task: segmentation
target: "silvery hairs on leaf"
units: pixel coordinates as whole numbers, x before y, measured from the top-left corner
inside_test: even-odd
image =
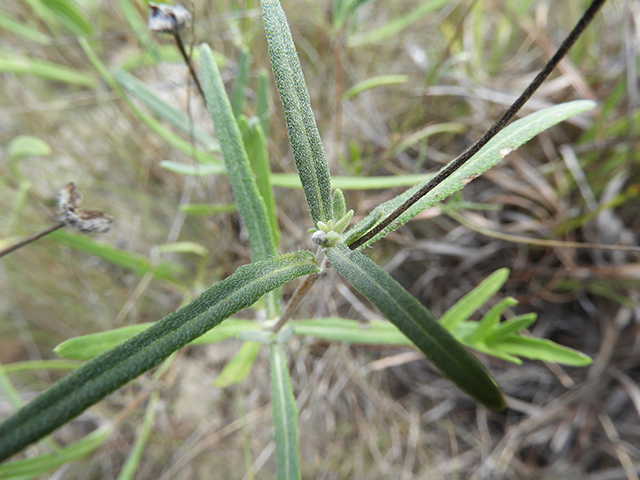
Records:
[[[187,21],[191,18],[190,12],[185,8],[180,5],[175,5],[157,4],[149,2],[149,8],[148,21],[147,25],[149,30],[156,32],[174,34],[183,29],[187,25]]]
[[[107,233],[110,229],[113,218],[99,211],[87,210],[79,208],[82,202],[82,196],[73,183],[69,183],[66,187],[59,191],[58,203],[60,214],[60,221],[83,233]]]

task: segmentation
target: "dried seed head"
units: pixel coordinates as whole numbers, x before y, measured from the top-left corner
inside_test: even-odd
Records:
[[[156,4],[149,1],[148,29],[155,32],[175,34],[186,27],[188,21],[191,17],[190,11],[180,5],[176,5]]]
[[[69,183],[66,187],[62,189],[59,193],[58,203],[60,212],[60,220],[78,231],[85,233],[104,233],[110,230],[113,218],[98,211],[86,210],[79,208],[82,202],[82,196],[73,183]]]

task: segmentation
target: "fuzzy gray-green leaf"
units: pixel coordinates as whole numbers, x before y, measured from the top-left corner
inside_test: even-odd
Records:
[[[246,225],[249,235],[249,239],[254,260],[264,260],[276,253],[275,246],[265,204],[260,194],[252,173],[240,132],[215,61],[210,48],[204,43],[200,49],[201,80],[207,103],[208,108],[213,119],[230,181],[236,198],[238,211]]]
[[[519,147],[541,132],[572,116],[592,109],[595,105],[594,101],[579,100],[548,108],[530,115],[511,124],[499,133],[465,164],[398,217],[399,218],[363,245],[368,246],[401,226],[427,208],[445,199],[462,188],[473,179],[480,175],[500,161],[505,156]],[[356,240],[400,206],[429,181],[425,181],[394,198],[378,206],[366,217],[349,231],[345,241],[349,244]]]
[[[325,249],[326,254],[334,268],[368,299],[417,346],[436,367],[462,390],[487,407],[498,410],[504,408],[506,404],[499,387],[479,361],[470,353],[441,325],[433,317],[423,305],[409,293],[378,265],[357,251],[352,251],[344,244],[339,244],[334,247]]]
[[[275,429],[275,439],[277,459],[277,479],[282,480],[297,480],[301,478],[299,461],[297,429],[297,418],[298,412],[292,388],[285,352],[282,344],[274,343],[270,345],[270,363],[272,398],[272,419]]]
[[[286,124],[295,162],[314,224],[320,221],[326,222],[333,218],[330,175],[323,148],[313,113],[307,88],[285,15],[278,0],[261,0],[263,19],[268,42],[271,63],[276,83],[284,109]]]
[[[239,267],[234,274],[211,287],[192,302],[164,318],[136,336],[82,366],[55,384],[42,394],[0,424],[0,462],[58,428],[112,392],[160,363],[177,350],[210,330],[235,313],[253,304],[265,294],[300,276],[319,272],[314,255],[306,250]]]

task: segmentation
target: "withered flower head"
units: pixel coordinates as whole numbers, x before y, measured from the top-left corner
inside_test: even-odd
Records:
[[[156,32],[174,34],[185,27],[191,16],[190,12],[185,8],[180,5],[173,6],[164,4],[157,4],[149,2],[148,26],[149,30]]]
[[[60,220],[78,231],[85,233],[104,233],[110,230],[113,218],[98,211],[86,210],[79,208],[82,202],[82,196],[73,183],[69,183],[66,187],[62,189],[59,193],[58,203],[60,212]]]

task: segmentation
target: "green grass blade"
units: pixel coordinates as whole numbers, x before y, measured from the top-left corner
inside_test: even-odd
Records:
[[[131,270],[138,276],[142,276],[151,270],[154,270],[154,278],[167,281],[179,285],[183,285],[176,276],[185,272],[179,265],[162,262],[155,266],[150,260],[143,256],[131,253],[97,241],[86,235],[75,234],[65,230],[60,229],[48,235],[48,238],[56,240],[58,243],[67,245],[73,248],[95,256],[113,264]]]
[[[19,409],[22,405],[22,401],[20,395],[11,382],[7,374],[6,369],[4,365],[0,364],[0,392],[2,395],[15,410]]]
[[[141,45],[156,59],[160,58],[160,55],[152,37],[149,32],[145,21],[140,16],[132,0],[118,0],[119,5],[126,20],[136,36]]]
[[[224,164],[218,162],[214,163],[188,164],[181,162],[165,160],[158,163],[163,168],[167,170],[181,175],[194,176],[207,176],[217,174],[226,174],[227,170]]]
[[[353,86],[346,91],[343,96],[343,100],[348,100],[356,96],[365,91],[382,86],[407,83],[409,77],[406,75],[383,75],[370,78]]]
[[[378,265],[357,251],[352,251],[343,243],[324,250],[334,268],[368,299],[417,346],[436,367],[462,390],[487,407],[498,410],[505,407],[505,401],[498,386],[481,363],[458,342],[441,324],[437,322],[424,306],[409,293]]]
[[[504,284],[508,278],[509,272],[508,268],[503,268],[496,271],[484,280],[470,292],[464,296],[446,312],[440,317],[440,324],[449,330],[451,330],[469,318],[471,314],[487,302]]]
[[[73,1],[69,0],[47,0],[44,3],[49,10],[53,12],[60,22],[70,31],[75,35],[80,36],[90,36],[93,34],[93,30],[89,21],[75,5]]]
[[[280,232],[278,222],[276,205],[271,182],[271,175],[266,140],[260,122],[255,122],[251,124],[242,114],[238,119],[238,124],[242,133],[245,146],[256,181],[261,196],[264,200],[270,222],[274,244],[277,246],[279,242]]]
[[[106,67],[100,60],[86,39],[80,38],[79,43],[92,64],[105,81],[121,98],[140,120],[144,122],[147,126],[170,145],[188,155],[193,155],[195,159],[199,162],[207,164],[214,164],[222,169],[222,164],[214,157],[208,153],[195,148],[190,141],[186,141],[164,127],[161,123],[151,116],[139,109],[127,96],[118,85],[113,76]]]
[[[159,364],[174,352],[218,325],[228,317],[254,303],[265,294],[300,276],[319,272],[314,255],[307,251],[300,251],[240,267],[229,277],[211,287],[188,305],[165,317],[143,332],[82,366],[52,386],[46,391],[0,424],[0,462],[64,424],[117,389]]]
[[[514,335],[495,342],[488,342],[489,347],[494,348],[502,352],[531,359],[552,362],[572,366],[585,366],[592,363],[592,359],[583,353],[574,350],[567,347],[561,346],[549,340],[537,338],[517,336]]]
[[[344,342],[352,344],[373,345],[394,345],[413,346],[412,342],[392,323],[379,320],[370,320],[364,324],[358,321],[339,318],[330,317],[321,319],[307,320],[297,320],[291,323],[296,334],[318,338],[326,340]]]
[[[63,360],[41,360],[39,361],[30,361],[16,362],[3,366],[5,372],[10,373],[34,370],[73,370],[80,366],[79,362]]]
[[[250,372],[260,348],[261,344],[256,342],[244,342],[232,360],[227,363],[219,375],[213,383],[214,387],[225,388],[231,385],[237,384],[242,382]]]
[[[270,364],[272,399],[272,419],[275,429],[275,439],[277,459],[277,479],[282,480],[297,480],[301,478],[299,461],[297,427],[297,419],[298,411],[292,388],[287,361],[283,346],[274,342],[270,347]]]
[[[435,174],[419,174],[417,175],[405,175],[391,176],[369,177],[358,177],[336,176],[332,177],[332,184],[334,188],[338,188],[342,190],[356,190],[383,189],[406,186],[415,185],[416,182],[427,181],[432,178]],[[303,188],[297,175],[274,173],[271,176],[271,185],[284,188]]]
[[[249,50],[247,47],[243,47],[240,52],[238,63],[238,68],[237,75],[233,84],[231,105],[234,116],[237,118],[242,114],[245,98],[245,92],[249,78]]]
[[[374,43],[378,43],[404,30],[424,16],[446,5],[451,0],[432,0],[423,3],[418,7],[409,13],[389,22],[385,25],[373,31],[358,35],[352,36],[347,43],[347,47],[354,47]]]
[[[42,455],[32,458],[14,461],[0,466],[0,476],[3,480],[18,479],[24,480],[36,477],[50,470],[61,466],[72,461],[82,458],[98,448],[107,438],[112,430],[112,426],[108,425],[98,429],[86,436],[81,440],[69,446],[59,450],[54,453]]]
[[[236,205],[233,203],[229,204],[193,204],[181,205],[180,208],[181,211],[189,215],[215,215],[232,212],[236,211]]]
[[[137,434],[135,442],[123,466],[118,475],[117,480],[131,480],[134,476],[139,464],[145,446],[152,431],[159,399],[159,393],[155,390],[150,397],[147,406],[143,423]]]
[[[311,106],[309,95],[285,15],[278,0],[263,0],[261,4],[264,24],[268,42],[271,63],[276,83],[284,109],[286,124],[295,162],[314,225],[319,221],[327,222],[332,219],[331,179],[323,148]]]
[[[63,358],[75,360],[89,360],[113,348],[151,327],[154,323],[141,323],[107,331],[75,337],[66,340],[55,347],[54,352]],[[241,332],[251,330],[258,330],[262,329],[261,325],[253,321],[245,320],[229,319],[217,327],[194,340],[191,344],[215,343],[230,338],[234,338]]]
[[[432,178],[435,174],[417,174],[415,175],[381,176],[379,177],[350,177],[346,176],[340,177],[332,176],[332,183],[334,187],[343,190],[356,190],[383,189],[415,185],[417,182],[426,181]],[[189,165],[181,162],[167,161],[161,161],[159,165],[168,170],[182,175],[197,176],[205,176],[216,174],[225,173],[226,169],[220,164]],[[301,189],[302,185],[298,175],[292,174],[273,173],[269,176],[271,185],[276,187]]]
[[[25,24],[3,14],[0,14],[0,28],[11,32],[32,41],[42,44],[50,44],[52,40],[50,37],[41,32],[26,25]]]
[[[271,232],[271,227],[267,214],[265,203],[260,194],[252,173],[240,132],[231,108],[223,83],[209,47],[204,43],[200,48],[201,80],[208,108],[213,120],[227,169],[227,173],[233,189],[238,210],[247,228],[253,257],[254,260],[264,260],[276,253],[276,249]]]
[[[467,183],[483,173],[501,160],[505,156],[519,147],[541,132],[574,115],[590,110],[595,107],[595,102],[584,100],[579,100],[548,108],[530,115],[513,123],[500,132],[490,141],[470,160],[401,215],[389,226],[362,246],[368,246],[401,226],[427,208],[443,200],[464,187]],[[423,182],[398,196],[378,206],[363,220],[348,232],[345,242],[349,243],[361,236],[374,225],[396,209],[414,193],[428,182]]]
[[[0,72],[12,73],[20,75],[33,75],[48,80],[93,88],[97,86],[96,78],[82,72],[56,64],[40,60],[33,59],[23,56],[15,56],[4,53],[0,55]]]
[[[220,152],[220,147],[218,141],[198,126],[194,125],[186,114],[178,110],[159,97],[153,92],[142,82],[132,75],[125,71],[117,68],[113,73],[115,80],[132,95],[142,102],[152,111],[188,136],[193,135],[193,139],[202,146],[209,152]]]

